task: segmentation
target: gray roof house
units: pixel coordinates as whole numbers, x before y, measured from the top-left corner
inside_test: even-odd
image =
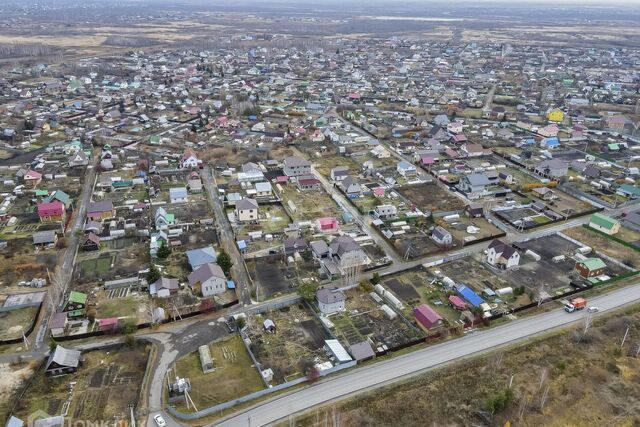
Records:
[[[545,160],[539,163],[535,168],[535,172],[540,175],[549,178],[556,178],[566,176],[568,172],[568,162],[558,159],[552,159],[548,160]]]
[[[448,246],[452,245],[453,241],[452,235],[444,228],[440,226],[437,226],[433,229],[431,237],[438,245],[443,246]]]
[[[67,349],[59,345],[58,345],[48,359],[45,370],[46,374],[53,376],[68,374],[76,371],[80,365],[81,352],[77,350]]]
[[[55,230],[49,230],[43,231],[35,232],[32,237],[34,245],[44,245],[55,244],[57,240],[57,236]]]
[[[285,175],[290,176],[298,176],[307,175],[311,174],[311,163],[306,160],[296,156],[290,156],[285,158],[283,164],[284,164],[283,171]]]
[[[186,254],[190,265],[192,270],[195,271],[199,267],[205,264],[210,263],[215,263],[217,260],[217,255],[213,247],[208,246],[201,248],[187,251]]]
[[[485,192],[485,187],[490,184],[490,180],[485,174],[481,173],[476,173],[468,175],[461,178],[457,187],[462,191],[469,194],[476,194]]]
[[[204,297],[218,294],[224,292],[226,289],[226,277],[222,269],[219,265],[212,263],[209,263],[202,265],[190,274],[188,275],[187,279],[191,287],[200,286],[200,291]]]
[[[343,311],[345,310],[346,295],[342,291],[337,288],[321,288],[316,293],[316,299],[321,313],[327,315]]]

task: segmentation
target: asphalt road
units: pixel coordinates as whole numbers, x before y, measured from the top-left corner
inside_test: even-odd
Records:
[[[313,385],[264,403],[235,415],[216,424],[227,427],[268,425],[291,415],[311,408],[329,401],[388,384],[433,368],[473,355],[493,350],[497,347],[525,339],[544,332],[573,323],[584,322],[588,312],[567,313],[559,308],[550,312],[514,321],[501,326],[484,331],[472,333],[460,338],[420,350],[386,361],[355,369],[342,375],[328,378]],[[601,313],[640,300],[640,286],[634,285],[591,299],[588,304],[598,306]]]

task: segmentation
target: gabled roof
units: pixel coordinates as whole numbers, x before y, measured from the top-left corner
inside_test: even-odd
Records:
[[[610,229],[620,223],[618,221],[605,215],[598,213],[594,213],[589,221],[594,224],[603,228]]]
[[[346,295],[342,291],[337,288],[321,288],[316,293],[316,298],[320,303],[327,304],[332,304],[344,301],[346,300]]]
[[[244,198],[242,199],[237,201],[236,204],[236,209],[239,210],[245,210],[258,209],[258,203],[256,200],[248,198]]]
[[[71,291],[69,295],[68,300],[70,302],[81,304],[86,304],[87,299],[87,295],[83,293],[76,291]]]
[[[45,368],[49,369],[50,365],[55,362],[58,366],[78,368],[80,359],[81,352],[77,350],[73,350],[64,348],[58,345],[50,357]]]
[[[186,256],[187,254],[188,261],[192,268],[192,269],[196,269],[200,266],[207,263],[215,263],[217,259],[217,255],[213,247],[209,246],[201,248],[187,251]]]
[[[599,269],[606,268],[606,265],[602,259],[595,257],[590,257],[592,258],[587,258],[580,262],[584,267],[591,271],[597,270]]]
[[[202,265],[194,271],[188,275],[187,279],[190,285],[194,285],[198,283],[203,283],[213,277],[221,278],[226,280],[226,277],[222,269],[219,265],[212,263],[209,263]]]

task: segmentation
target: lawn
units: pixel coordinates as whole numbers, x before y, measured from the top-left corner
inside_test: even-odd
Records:
[[[192,386],[190,395],[199,410],[213,405],[231,400],[265,388],[264,384],[248,353],[245,348],[239,335],[235,335],[230,338],[209,345],[214,365],[216,371],[205,374],[203,373],[198,352],[193,352],[176,362],[176,371],[178,376],[189,378]],[[187,406],[180,404],[177,409],[185,410]]]
[[[38,307],[27,307],[0,313],[0,340],[14,339],[22,337],[23,331],[26,331],[33,322],[38,311]]]
[[[132,296],[134,295],[123,298],[116,298],[112,299],[100,298],[96,305],[96,318],[100,319],[112,317],[117,317],[121,318],[126,317],[134,317],[137,319],[139,317],[141,306],[146,302],[139,296]]]

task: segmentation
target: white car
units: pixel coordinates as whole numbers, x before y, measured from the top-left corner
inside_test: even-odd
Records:
[[[590,313],[595,313],[599,311],[599,308],[595,306],[590,306],[592,307],[588,307],[587,310]]]
[[[166,422],[163,417],[159,414],[158,414],[153,417],[153,418],[158,427],[164,427],[166,426]]]

